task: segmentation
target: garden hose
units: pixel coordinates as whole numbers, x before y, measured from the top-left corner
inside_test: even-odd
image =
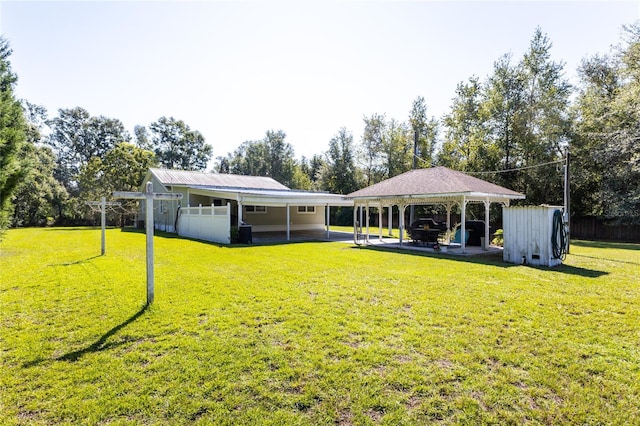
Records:
[[[553,259],[560,259],[563,261],[565,260],[567,252],[567,235],[566,230],[563,223],[563,215],[561,210],[558,209],[554,211],[552,225],[552,232],[551,239],[553,254]]]

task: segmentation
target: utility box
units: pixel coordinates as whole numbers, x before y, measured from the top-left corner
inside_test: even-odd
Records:
[[[554,255],[554,241],[556,245],[565,239],[553,233],[564,232],[564,223],[554,226],[554,215],[558,210],[562,213],[563,207],[542,205],[544,206],[503,207],[503,260],[510,263],[537,265],[552,267],[562,263],[562,255],[557,258]]]

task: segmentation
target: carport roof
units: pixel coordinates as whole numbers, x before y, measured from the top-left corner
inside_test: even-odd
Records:
[[[155,176],[164,186],[203,186],[225,188],[246,188],[268,190],[289,190],[289,188],[270,177],[250,176],[219,173],[207,173],[203,172],[167,169],[152,168],[148,171]]]
[[[153,175],[167,189],[173,189],[177,187],[186,188],[194,193],[211,196],[223,196],[227,198],[234,199],[243,204],[275,206],[298,205],[314,205],[353,206],[353,200],[347,200],[341,195],[322,192],[293,190],[269,177],[263,177],[200,172],[194,171],[175,170],[152,168],[148,173],[145,182]]]
[[[412,203],[418,203],[418,200],[439,199],[462,197],[469,199],[482,199],[489,198],[493,201],[526,198],[523,194],[463,173],[442,166],[424,169],[418,169],[407,172],[349,194],[345,198],[356,201],[365,201],[402,200]]]
[[[347,200],[341,195],[324,192],[293,190],[288,189],[284,190],[279,190],[240,188],[224,188],[213,186],[192,186],[187,187],[193,191],[202,193],[219,194],[225,194],[229,197],[233,197],[243,204],[254,205],[279,206],[292,205],[318,205],[345,206],[353,206],[353,200]]]

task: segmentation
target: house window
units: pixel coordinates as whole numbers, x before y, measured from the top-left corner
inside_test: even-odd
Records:
[[[248,213],[266,213],[267,211],[266,206],[262,206],[246,205],[245,208],[245,212]]]
[[[298,206],[297,208],[297,212],[301,214],[314,214],[316,210],[315,211],[315,206]]]

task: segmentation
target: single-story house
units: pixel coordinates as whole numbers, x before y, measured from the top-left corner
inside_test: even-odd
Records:
[[[405,226],[404,219],[406,207],[413,205],[443,205],[447,212],[447,228],[451,227],[450,220],[451,210],[456,206],[461,210],[461,235],[465,235],[466,211],[468,203],[476,203],[483,204],[485,208],[485,226],[484,235],[485,249],[489,242],[489,215],[491,203],[499,203],[507,207],[511,200],[525,199],[525,195],[466,174],[443,167],[433,167],[429,168],[412,170],[349,194],[345,198],[354,201],[354,239],[356,235],[355,228],[358,221],[357,210],[366,209],[366,234],[368,239],[368,229],[369,207],[377,208],[381,217],[383,208],[389,208],[389,219],[392,215],[392,206],[398,206],[399,210],[400,244],[402,243]],[[465,251],[465,239],[461,238],[462,251]],[[380,238],[383,231],[380,227]]]
[[[252,225],[252,232],[269,232],[276,231],[285,232],[288,240],[292,230],[325,230],[329,233],[329,206],[353,206],[353,201],[345,200],[343,196],[324,192],[303,191],[293,190],[269,177],[262,177],[152,168],[148,172],[141,186],[142,192],[147,182],[152,182],[154,192],[182,193],[182,200],[154,201],[154,228],[184,236],[222,243],[230,243],[231,226]],[[145,205],[141,205],[142,213]]]

